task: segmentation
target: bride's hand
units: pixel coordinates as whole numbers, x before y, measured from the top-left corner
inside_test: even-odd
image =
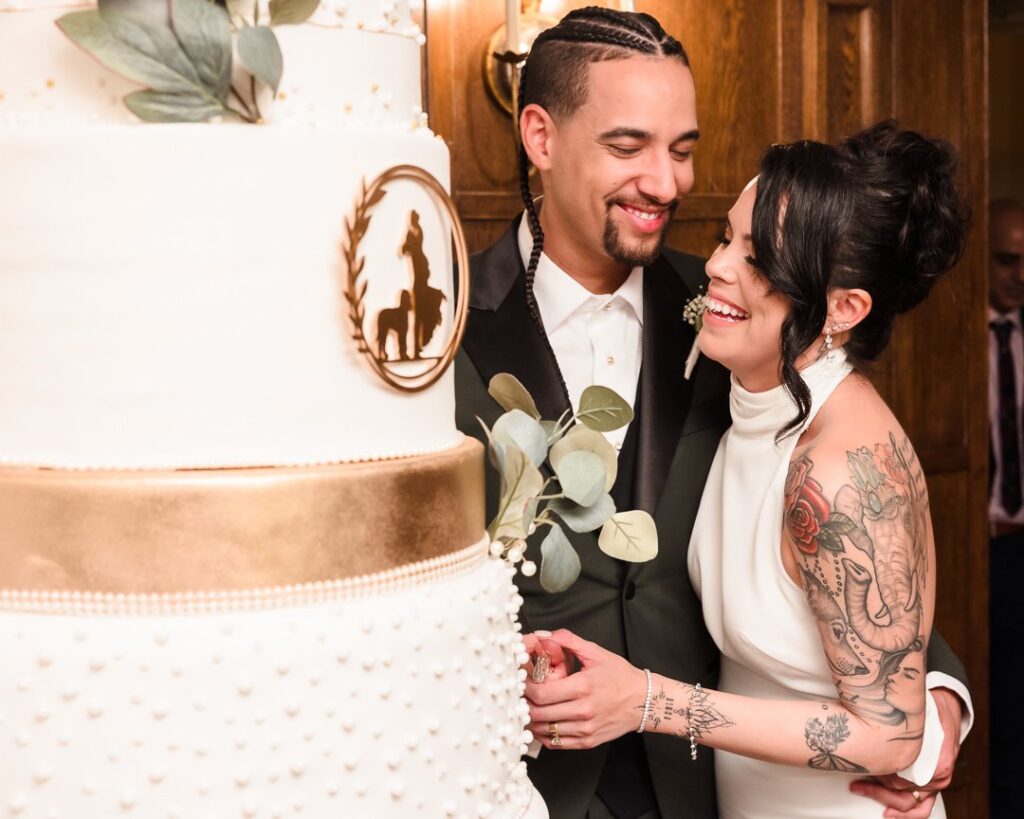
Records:
[[[530,705],[531,722],[529,728],[537,739],[547,748],[568,749],[592,748],[638,728],[642,715],[647,686],[646,675],[623,658],[566,630],[557,630],[543,643],[557,643],[563,650],[573,653],[581,666],[581,670],[561,679],[548,678],[540,683],[526,682],[526,697]]]
[[[551,639],[551,633],[547,631],[539,631],[523,635],[523,641],[527,652],[530,656],[530,660],[522,666],[527,672],[527,679],[533,682],[535,667],[539,655],[546,655],[548,664],[543,680],[552,680],[565,678],[570,672],[568,659],[562,649],[561,645]]]

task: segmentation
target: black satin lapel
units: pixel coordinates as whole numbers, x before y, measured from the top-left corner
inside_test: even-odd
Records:
[[[470,307],[493,311],[498,309],[510,291],[515,281],[523,276],[524,270],[518,247],[518,229],[522,217],[519,216],[512,221],[499,239],[492,245],[471,257],[470,262],[471,285],[470,292]]]
[[[545,338],[530,314],[526,300],[525,275],[515,236],[518,225],[517,219],[496,244],[472,259],[472,285],[474,293],[462,345],[486,385],[495,374],[509,372],[522,382],[533,397],[543,419],[558,419],[570,406],[555,359]]]
[[[662,257],[644,271],[644,317],[642,365],[638,390],[640,411],[636,478],[634,498],[636,507],[654,515],[665,485],[690,403],[693,383],[683,377],[685,361],[695,337],[692,327],[683,320],[683,309],[690,295],[676,271]]]

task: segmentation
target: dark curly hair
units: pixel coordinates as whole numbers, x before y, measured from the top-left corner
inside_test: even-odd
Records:
[[[779,433],[780,438],[800,429],[810,413],[810,392],[794,363],[818,338],[826,324],[829,292],[834,288],[859,288],[870,294],[873,303],[867,316],[850,331],[844,348],[853,366],[862,366],[876,359],[889,343],[895,317],[921,303],[941,275],[954,266],[962,255],[968,216],[956,187],[957,153],[950,144],[899,127],[894,121],[884,121],[832,145],[807,140],[769,147],[762,159],[752,219],[752,242],[758,268],[773,291],[786,297],[792,307],[781,331],[781,377],[799,412]]]

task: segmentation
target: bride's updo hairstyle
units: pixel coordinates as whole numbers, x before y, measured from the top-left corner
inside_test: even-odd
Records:
[[[852,365],[861,366],[876,359],[889,343],[895,317],[922,302],[940,276],[958,262],[965,242],[966,212],[955,185],[957,154],[949,143],[925,137],[887,120],[833,145],[807,141],[769,147],[762,160],[752,220],[752,243],[757,266],[772,290],[786,297],[792,305],[781,331],[781,380],[797,404],[798,414],[779,432],[782,437],[800,428],[810,412],[810,391],[794,365],[797,359],[827,330],[828,295],[833,288],[864,289],[873,299],[869,314],[849,332],[844,348]]]

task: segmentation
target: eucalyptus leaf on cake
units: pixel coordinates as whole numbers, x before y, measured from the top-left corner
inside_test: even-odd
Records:
[[[201,122],[224,116],[248,122],[262,122],[257,82],[268,88],[276,96],[283,72],[284,59],[277,37],[269,26],[257,25],[258,5],[232,2],[226,8],[207,0],[99,0],[97,9],[72,12],[56,21],[65,35],[113,71],[148,88],[125,96],[125,105],[142,120],[153,122]],[[316,9],[320,0],[275,0],[270,3],[271,25],[303,23]],[[233,86],[233,52],[236,47],[243,70],[248,72],[251,82]]]

